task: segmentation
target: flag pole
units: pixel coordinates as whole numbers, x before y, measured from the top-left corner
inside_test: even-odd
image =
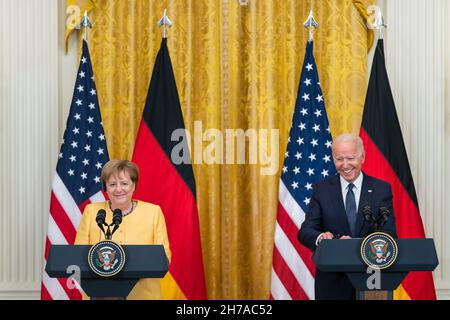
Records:
[[[383,28],[387,28],[388,25],[385,22],[384,18],[380,9],[378,9],[377,12],[375,19],[374,28],[379,31],[378,32],[379,39],[383,39]]]
[[[87,30],[88,28],[92,29],[93,25],[90,19],[89,18],[86,9],[80,23],[74,28],[78,30],[84,28],[84,31],[83,38],[87,43]]]
[[[313,28],[317,28],[318,26],[318,24],[313,15],[313,13],[312,9],[311,9],[308,17],[304,24],[305,29],[306,28],[309,28],[309,37],[308,42],[314,41],[313,40]]]
[[[158,27],[163,27],[163,38],[167,38],[167,27],[171,27],[172,25],[172,21],[168,18],[166,14],[167,10],[168,9],[164,9],[164,13],[162,18],[157,22]]]

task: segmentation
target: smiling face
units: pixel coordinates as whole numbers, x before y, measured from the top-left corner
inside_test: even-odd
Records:
[[[333,160],[336,168],[338,172],[344,179],[350,183],[354,182],[358,177],[361,171],[362,164],[364,163],[365,157],[365,153],[362,147],[359,148],[356,140],[350,140],[346,141],[338,141],[333,143]]]
[[[113,208],[119,208],[123,210],[131,206],[132,196],[135,189],[135,185],[131,179],[130,174],[124,170],[117,173],[113,173],[106,181],[106,191],[109,197],[111,204]]]

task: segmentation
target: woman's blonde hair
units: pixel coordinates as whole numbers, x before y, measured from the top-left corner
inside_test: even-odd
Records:
[[[126,171],[129,175],[136,188],[138,182],[139,176],[139,170],[136,164],[128,160],[124,160],[112,159],[105,164],[102,170],[101,175],[101,179],[104,191],[106,191],[106,181],[114,174]]]

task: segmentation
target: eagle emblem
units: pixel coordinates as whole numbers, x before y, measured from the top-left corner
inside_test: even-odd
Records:
[[[108,240],[104,240],[99,242],[91,247],[89,251],[88,258],[88,262],[91,270],[98,275],[104,277],[108,277],[113,276],[117,274],[123,269],[125,262],[125,253],[122,247],[118,244],[112,241]]]
[[[101,268],[105,271],[109,271],[110,269],[114,269],[114,268],[118,261],[119,260],[115,258],[116,252],[113,248],[112,248],[105,246],[105,247],[98,249],[97,253],[98,257],[96,260],[96,265],[100,268]]]
[[[361,246],[361,257],[365,264],[370,267],[377,269],[385,269],[389,267],[395,263],[398,253],[398,249],[396,241],[389,234],[381,232],[376,232],[369,235],[362,241]]]
[[[388,251],[389,245],[389,243],[381,239],[377,239],[372,242],[370,242],[370,247],[373,259],[378,263],[382,263],[386,261],[387,259],[391,254],[392,253]]]

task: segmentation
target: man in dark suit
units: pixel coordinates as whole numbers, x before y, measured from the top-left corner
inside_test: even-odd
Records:
[[[363,208],[369,206],[377,220],[380,207],[386,207],[390,213],[385,224],[380,229],[396,238],[396,231],[395,220],[392,203],[392,193],[390,184],[365,174],[360,170],[365,159],[365,154],[362,141],[359,137],[353,134],[343,134],[334,139],[332,145],[333,159],[338,175],[333,176],[314,185],[308,212],[298,234],[299,241],[304,245],[314,251],[323,239],[344,239],[365,237],[373,231],[373,224],[365,219],[362,213]],[[319,300],[328,299],[338,300],[343,299],[355,299],[356,295],[353,287],[345,274],[341,273],[322,272],[316,268],[315,281],[315,298]]]

